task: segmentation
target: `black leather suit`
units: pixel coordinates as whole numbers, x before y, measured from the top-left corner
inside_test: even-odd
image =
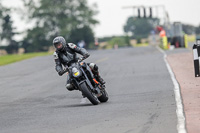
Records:
[[[76,46],[76,45],[72,43],[68,43],[67,47],[65,47],[62,51],[58,51],[58,50],[54,52],[54,57],[56,65],[56,71],[58,72],[63,70],[62,65],[66,66],[64,67],[70,66],[71,63],[76,62],[77,62],[78,58],[77,59],[77,54],[75,53],[78,53],[82,55],[83,56],[89,56],[89,54],[84,48],[80,48]]]
[[[70,64],[78,61],[77,55],[76,53],[80,54],[86,58],[89,57],[89,53],[85,50],[87,49],[77,47],[76,45],[72,43],[68,43],[67,45],[62,51],[58,51],[58,50],[54,52],[54,57],[56,65],[56,68],[55,68],[57,72],[63,71],[63,69],[62,65],[66,67],[70,66]],[[66,88],[71,91],[72,89],[73,91],[73,89],[70,83],[69,78],[70,78],[68,74],[67,79]],[[88,63],[88,64],[92,70],[94,70],[96,66],[97,69],[97,73],[98,71],[98,66],[97,68],[96,64],[92,63]]]

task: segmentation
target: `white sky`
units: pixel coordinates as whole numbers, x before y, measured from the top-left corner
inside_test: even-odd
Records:
[[[149,6],[160,5],[164,5],[169,15],[170,19],[171,22],[178,21],[180,21],[187,24],[192,24],[196,26],[200,24],[200,0],[88,0],[89,5],[91,5],[96,2],[98,6],[97,9],[100,13],[95,17],[100,23],[101,24],[96,25],[94,29],[95,33],[96,36],[99,37],[117,35],[122,35],[124,34],[123,30],[123,26],[124,26],[129,16],[133,15],[133,9],[122,9],[122,7],[127,6],[136,6],[140,5]],[[25,26],[24,21],[23,23],[16,13],[13,16],[15,27],[17,27],[18,31],[23,31]],[[20,0],[3,0],[3,4],[7,6],[20,7],[21,5]],[[159,13],[160,18],[162,13]],[[155,15],[155,11],[153,11],[154,16]],[[160,10],[161,12],[161,7]]]
[[[89,4],[96,2],[98,6],[98,10],[100,11],[97,17],[96,17],[100,22],[100,24],[96,26],[95,31],[96,35],[101,37],[104,36],[116,35],[120,35],[124,34],[123,30],[123,26],[124,26],[127,20],[127,18],[133,14],[133,9],[122,9],[122,7],[127,6],[133,6],[144,5],[148,6],[157,5],[164,5],[169,15],[170,21],[174,22],[175,21],[180,21],[184,23],[191,24],[195,25],[196,26],[200,24],[200,0],[88,0]]]

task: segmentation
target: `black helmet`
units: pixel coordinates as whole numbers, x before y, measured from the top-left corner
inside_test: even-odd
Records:
[[[59,36],[57,38],[56,36],[53,40],[53,44],[56,49],[60,51],[62,51],[66,46],[66,42],[64,38],[65,37]],[[61,45],[61,47],[58,47],[58,45]]]

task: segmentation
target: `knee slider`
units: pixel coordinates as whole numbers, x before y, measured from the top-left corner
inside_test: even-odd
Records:
[[[91,69],[97,71],[98,70],[98,66],[94,63],[90,63],[89,66]]]
[[[89,66],[93,71],[95,64],[95,63],[90,63]]]

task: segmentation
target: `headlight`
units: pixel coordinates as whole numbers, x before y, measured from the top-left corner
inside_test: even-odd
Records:
[[[77,76],[81,73],[77,72],[76,72],[75,71],[74,76]]]
[[[76,77],[80,76],[80,72],[77,68],[73,67],[75,68],[72,68],[72,72],[74,77]]]

